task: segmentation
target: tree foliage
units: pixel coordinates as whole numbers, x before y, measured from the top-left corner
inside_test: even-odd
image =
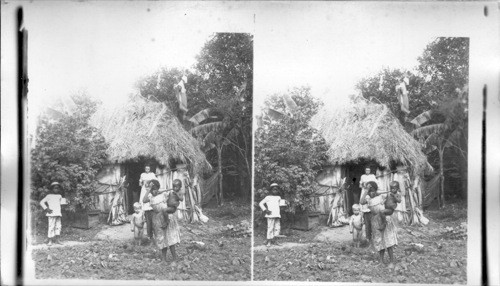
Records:
[[[251,34],[237,33],[215,33],[205,44],[196,58],[198,62],[189,70],[178,68],[164,68],[154,74],[145,77],[139,81],[138,85],[141,96],[157,101],[165,102],[175,114],[180,114],[174,85],[179,82],[183,75],[187,76],[186,88],[188,111],[185,116],[190,120],[184,120],[183,116],[178,116],[186,130],[190,130],[194,136],[198,138],[207,155],[207,160],[215,167],[220,168],[225,175],[238,176],[242,185],[232,189],[245,188],[245,194],[250,194],[251,190],[250,186],[252,154],[252,108],[253,86],[253,38]],[[211,143],[220,143],[217,148],[207,148],[213,145],[203,143],[214,138],[221,140],[211,140]],[[217,125],[217,129],[207,130]],[[219,159],[223,150],[224,156]]]
[[[51,182],[58,181],[62,186],[65,196],[70,202],[69,210],[74,211],[92,208],[92,194],[97,187],[96,176],[106,159],[106,153],[107,145],[97,129],[89,125],[89,118],[96,110],[98,103],[81,94],[71,97],[76,106],[71,112],[57,112],[57,116],[42,115],[36,133],[37,142],[31,153],[31,185],[32,189],[31,198],[36,204],[48,193]]]
[[[363,79],[355,86],[365,98],[381,102],[387,105],[405,127],[408,132],[412,133],[425,144],[425,149],[428,153],[429,162],[437,169],[445,171],[445,177],[450,177],[461,180],[463,194],[466,194],[467,160],[468,98],[469,38],[435,38],[424,50],[422,54],[418,59],[419,65],[410,71],[384,69],[375,75]],[[405,76],[410,80],[407,86],[410,109],[409,118],[417,118],[421,119],[421,124],[414,124],[419,121],[414,119],[412,123],[406,122],[400,108],[395,88]],[[442,154],[438,154],[432,150],[441,150]],[[445,147],[448,151],[444,152]]]
[[[222,172],[220,179],[224,175],[238,175],[240,183],[236,188],[245,188],[243,194],[251,193],[250,182],[251,175],[252,133],[252,108],[253,86],[253,38],[250,34],[236,33],[217,33],[209,40],[205,44],[197,58],[196,73],[198,75],[196,101],[197,107],[209,109],[211,117],[192,129],[204,129],[204,124],[213,124],[214,119],[220,123],[219,128],[214,130],[212,143],[216,146],[217,154],[217,165]],[[224,149],[225,156],[221,156]]]
[[[420,75],[407,71],[396,69],[385,68],[375,75],[363,79],[356,84],[356,89],[360,91],[363,96],[367,99],[386,104],[390,110],[398,119],[403,126],[410,127],[404,120],[404,114],[401,110],[397,92],[395,88],[405,76],[409,78],[409,84],[407,87],[410,106],[410,113],[407,117],[412,118],[425,111],[433,108],[437,106],[436,100],[422,96],[422,85],[425,81]]]
[[[296,88],[288,93],[297,106],[298,111],[288,116],[283,116],[278,119],[267,118],[263,120],[263,124],[255,131],[255,202],[257,203],[268,194],[270,183],[279,183],[282,192],[282,196],[290,202],[289,212],[293,212],[298,208],[308,210],[312,202],[310,196],[317,184],[315,180],[317,174],[326,163],[326,152],[328,148],[323,138],[308,124],[310,119],[318,110],[322,104],[319,100],[311,96],[309,88]],[[289,114],[283,95],[274,95],[267,98],[265,105],[283,114]]]

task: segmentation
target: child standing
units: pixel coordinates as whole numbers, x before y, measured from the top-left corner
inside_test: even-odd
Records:
[[[363,214],[360,211],[360,205],[355,203],[352,207],[352,209],[354,214],[352,215],[350,219],[349,226],[350,233],[354,234],[353,235],[353,241],[357,247],[361,246],[360,245],[361,240],[362,236],[362,230],[364,222]]]
[[[259,204],[259,206],[265,214],[265,216],[267,219],[267,246],[269,246],[273,243],[279,245],[276,241],[276,237],[280,234],[280,202],[281,198],[279,194],[278,184],[274,183],[270,185],[271,189],[271,195],[266,196]]]
[[[134,214],[132,215],[131,224],[131,231],[134,232],[134,244],[136,244],[141,245],[142,243],[143,230],[145,221],[145,215],[143,211],[142,212],[142,208],[141,203],[137,202],[133,204],[134,210]]]
[[[167,228],[169,220],[168,215],[175,213],[180,203],[180,198],[178,194],[182,187],[182,183],[179,179],[175,179],[173,183],[173,192],[170,192],[165,200],[159,202],[153,203],[151,202],[150,204],[154,211],[160,213],[162,218],[162,228]],[[153,189],[159,193],[163,192],[165,191],[159,191],[160,186],[158,180],[153,180],[151,186],[151,191],[153,194]]]
[[[385,228],[386,222],[386,216],[389,216],[393,214],[395,209],[397,208],[397,204],[401,202],[401,196],[399,192],[399,182],[393,180],[390,184],[390,191],[387,196],[384,205],[384,210],[381,211],[381,216],[382,226],[381,224],[382,229]]]
[[[52,243],[61,244],[58,238],[61,232],[61,220],[62,216],[61,209],[61,205],[65,203],[65,201],[62,196],[61,193],[62,190],[60,184],[57,182],[53,182],[50,186],[49,194],[46,195],[40,202],[40,204],[46,213],[46,215],[48,218],[48,246],[52,245]]]

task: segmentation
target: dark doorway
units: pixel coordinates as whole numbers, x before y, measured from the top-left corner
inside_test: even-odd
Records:
[[[153,160],[141,159],[137,161],[128,161],[124,163],[125,171],[127,178],[128,185],[127,192],[127,206],[128,214],[132,214],[134,212],[133,205],[134,203],[139,201],[139,198],[141,190],[141,186],[139,186],[139,181],[141,173],[143,173],[146,164],[149,164],[152,172],[156,171],[157,164]]]
[[[348,200],[354,204],[359,204],[360,197],[361,193],[361,189],[359,186],[360,178],[365,172],[366,166],[370,166],[372,174],[375,174],[378,165],[375,161],[361,160],[356,163],[352,163],[344,165],[345,167],[346,173],[345,175],[347,179],[346,180],[349,184],[349,190],[348,194],[349,198]],[[349,215],[352,215],[352,205],[348,206],[348,211]]]

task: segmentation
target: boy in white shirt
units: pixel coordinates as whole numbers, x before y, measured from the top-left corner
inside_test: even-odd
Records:
[[[281,198],[279,194],[278,184],[274,183],[270,185],[271,189],[271,195],[266,196],[259,204],[259,206],[265,214],[265,216],[267,219],[267,246],[271,246],[271,243],[278,244],[275,240],[278,235],[279,235],[280,231],[280,202]]]
[[[53,182],[50,187],[50,191],[40,202],[40,204],[46,213],[46,215],[48,218],[48,246],[52,245],[53,242],[57,244],[61,244],[58,239],[61,232],[61,221],[62,215],[61,210],[61,206],[64,202],[61,193],[61,188],[59,182]]]

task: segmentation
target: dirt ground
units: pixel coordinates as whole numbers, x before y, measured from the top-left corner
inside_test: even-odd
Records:
[[[133,235],[128,225],[116,226],[101,225],[89,230],[83,230],[63,226],[62,237],[63,245],[49,247],[45,245],[45,229],[39,230],[34,242],[32,256],[35,263],[35,274],[37,279],[66,279],[159,280],[214,280],[235,281],[250,280],[251,250],[251,234],[249,233],[251,220],[250,203],[246,202],[228,202],[222,208],[204,209],[204,213],[210,218],[209,222],[205,224],[193,224],[181,223],[181,242],[176,249],[180,259],[173,262],[169,252],[166,263],[160,262],[160,251],[152,245],[136,246],[132,245]]]
[[[430,223],[423,227],[406,227],[398,229],[398,245],[394,251],[396,263],[394,268],[390,268],[386,265],[377,265],[378,253],[368,247],[354,248],[349,238],[347,226],[329,230],[325,227],[318,227],[308,231],[286,230],[282,231],[287,237],[279,239],[281,246],[265,247],[265,230],[261,227],[255,230],[254,280],[280,280],[313,281],[400,283],[433,283],[437,284],[466,283],[467,235],[467,221],[466,206],[462,203],[454,203],[441,210],[423,212],[425,216],[430,219]],[[323,239],[328,235],[333,239]],[[317,240],[322,237],[322,241]]]

